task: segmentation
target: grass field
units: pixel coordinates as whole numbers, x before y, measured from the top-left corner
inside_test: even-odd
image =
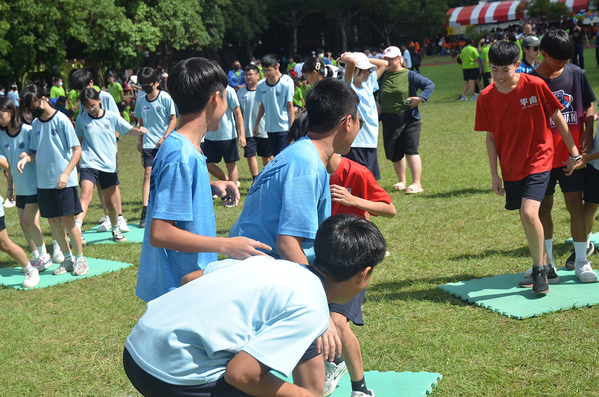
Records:
[[[531,263],[525,237],[517,213],[504,210],[504,199],[490,191],[491,181],[483,133],[473,132],[475,103],[457,101],[462,85],[462,73],[458,64],[422,67],[421,73],[434,81],[436,89],[429,102],[421,106],[423,123],[421,144],[424,194],[411,196],[391,191],[396,180],[391,164],[380,150],[381,184],[392,196],[398,213],[394,219],[373,219],[386,237],[391,254],[375,271],[363,308],[366,325],[354,329],[362,345],[365,369],[383,371],[429,371],[443,374],[443,378],[433,392],[435,397],[481,396],[599,396],[598,307],[570,310],[524,320],[513,320],[457,299],[437,288],[441,284],[469,279],[525,271]],[[124,341],[146,306],[134,294],[141,244],[85,246],[85,256],[131,262],[135,266],[110,274],[39,290],[23,291],[0,288],[0,396],[131,396],[137,394],[122,372],[121,358]],[[138,222],[140,216],[142,171],[134,137],[125,137],[118,146],[124,216],[131,222]],[[562,241],[569,236],[569,219],[561,194],[556,194],[554,213],[556,262],[562,267],[570,251]],[[244,198],[238,208],[227,209],[215,203],[218,234],[224,236],[241,212]],[[13,241],[25,248],[15,208],[5,212],[8,231]],[[595,92],[599,92],[599,72],[594,61],[594,50],[586,50],[587,75]],[[96,199],[82,228],[91,228],[102,215]],[[240,162],[241,192],[244,197],[252,181],[245,163]],[[0,267],[14,266],[6,254],[0,254]],[[51,241],[49,226],[43,221],[47,244]],[[0,178],[0,192],[5,192],[6,178]]]

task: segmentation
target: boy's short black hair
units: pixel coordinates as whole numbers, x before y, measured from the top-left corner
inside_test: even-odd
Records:
[[[138,81],[140,85],[148,85],[153,84],[160,81],[161,76],[158,70],[156,70],[150,67],[142,67],[138,72]]]
[[[466,35],[465,40],[466,45],[471,45],[472,43],[473,42],[471,37],[467,36]]]
[[[261,64],[263,68],[269,67],[273,67],[276,68],[279,61],[278,57],[274,54],[268,54],[261,58]]]
[[[62,81],[62,78],[58,76],[56,76],[53,78],[53,82],[56,83],[60,81],[61,79]]]
[[[324,79],[314,84],[308,93],[305,102],[308,114],[309,126],[310,131],[318,133],[324,133],[332,130],[338,125],[342,118],[348,115],[356,117],[359,98],[353,89],[346,82],[336,79]]]
[[[70,79],[70,83],[71,87],[77,91],[80,91],[88,87],[93,80],[93,75],[89,70],[85,69],[79,69],[72,72]]]
[[[298,112],[286,136],[287,143],[290,144],[300,139],[305,136],[308,132],[308,123],[309,123],[307,111],[303,109]]]
[[[253,64],[249,63],[251,64],[246,65],[244,69],[245,72],[253,71],[259,74],[259,67],[258,69],[257,65]]]
[[[572,58],[575,48],[574,42],[571,36],[563,30],[559,29],[555,29],[547,32],[543,37],[540,44],[540,49],[550,57],[559,60],[566,61]]]
[[[296,63],[300,63],[302,62],[302,58],[299,54],[295,54],[293,57],[293,58]]]
[[[228,83],[228,79],[223,69],[214,61],[199,57],[194,57],[180,62],[174,67],[169,75],[168,82],[168,89],[171,96],[178,108],[180,115],[196,113],[203,111],[214,92],[218,91],[223,93]]]
[[[520,59],[520,48],[515,42],[500,40],[490,46],[488,55],[489,57],[489,64],[496,66],[506,66],[516,64]]]
[[[371,222],[363,218],[359,218],[353,215],[341,214],[330,217],[321,224],[317,232],[314,242],[315,258],[313,266],[337,282],[347,281],[368,267],[373,268],[383,260],[386,252],[386,242],[380,230]]]
[[[89,100],[100,100],[99,92],[94,88],[92,87],[88,87],[84,89],[83,89],[80,94],[80,101],[83,106],[86,106],[89,102]]]
[[[66,97],[62,96],[59,96],[57,100],[57,102],[59,102],[63,104],[67,103],[66,102]]]
[[[45,95],[44,91],[39,85],[31,83],[26,86],[21,93],[20,98],[21,102],[27,110],[31,109],[35,104],[40,102]]]

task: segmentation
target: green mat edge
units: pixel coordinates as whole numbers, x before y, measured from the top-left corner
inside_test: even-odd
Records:
[[[133,264],[125,262],[111,260],[99,258],[89,258],[94,259],[101,260],[114,263],[126,265],[117,269],[108,270],[102,273],[94,275],[90,275],[86,274],[81,276],[75,276],[71,279],[62,280],[53,285],[47,286],[42,287],[38,286],[31,288],[24,288],[21,286],[15,286],[3,284],[0,279],[0,286],[4,286],[5,288],[9,288],[24,291],[47,288],[61,284],[65,284],[88,278],[99,276],[110,273],[118,271],[133,266]]]
[[[592,234],[591,235],[591,242],[593,242],[593,244],[599,244],[599,232],[597,232]],[[563,241],[568,244],[573,244],[573,239],[571,238],[569,238]]]

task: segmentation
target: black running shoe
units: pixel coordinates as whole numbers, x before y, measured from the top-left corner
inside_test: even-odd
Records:
[[[565,265],[566,269],[571,271],[575,270],[575,253],[573,250],[571,254],[568,258]],[[586,257],[592,255],[595,249],[594,245],[591,241],[590,246],[587,247]]]
[[[546,271],[544,266],[542,267],[533,267],[532,277],[533,281],[532,292],[538,293],[545,294],[549,292],[549,287],[547,275]]]
[[[560,277],[552,266],[548,265],[543,266],[547,275],[548,284],[556,284],[560,282]],[[523,288],[529,288],[533,286],[534,282],[531,274],[519,283],[519,286]]]

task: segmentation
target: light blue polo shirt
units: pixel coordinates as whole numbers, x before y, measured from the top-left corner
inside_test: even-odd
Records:
[[[197,235],[216,237],[216,227],[210,179],[206,166],[206,157],[201,154],[188,139],[174,131],[165,139],[154,160],[150,181],[150,190],[146,225],[140,258],[136,292],[137,296],[147,302],[181,286],[181,278],[190,272],[205,268],[207,264],[217,260],[217,254],[209,252],[203,253],[189,253],[157,248],[150,244],[149,233],[153,219],[160,219],[174,221],[176,226]]]
[[[17,164],[20,159],[19,156],[24,152],[28,154],[36,152],[30,148],[32,126],[23,123],[19,132],[16,136],[12,137],[8,135],[7,130],[0,131],[0,154],[6,157],[11,167],[10,169],[15,187],[15,195],[20,196],[31,196],[37,194],[37,180],[36,165],[33,163],[27,163],[24,168],[22,175],[17,168]]]
[[[30,145],[30,149],[36,152],[36,157],[37,187],[41,189],[57,189],[56,185],[59,177],[66,169],[73,155],[72,147],[80,146],[79,141],[69,118],[61,112],[57,111],[48,121],[42,121],[37,118],[32,122],[32,129]],[[77,170],[75,166],[69,175],[68,182],[66,187],[73,187],[78,185]]]
[[[174,102],[168,93],[160,90],[158,96],[152,101],[148,101],[146,94],[138,99],[134,113],[134,117],[141,118],[143,122],[143,126],[147,129],[147,133],[143,137],[143,149],[156,149],[158,140],[162,139],[167,132],[167,128],[170,122],[171,116],[176,114]]]
[[[226,90],[226,94],[227,108],[224,115],[221,120],[219,129],[215,131],[208,131],[204,136],[205,139],[211,141],[226,141],[236,139],[237,135],[233,111],[235,109],[240,106],[236,93],[234,89],[227,85]]]
[[[329,313],[326,295],[321,280],[304,266],[284,260],[275,260],[262,256],[255,256],[242,261],[226,260],[209,264],[203,276],[148,303],[146,311],[127,338],[125,345],[135,362],[149,374],[165,382],[175,385],[200,385],[213,382],[223,377],[228,363],[239,351],[244,351],[264,365],[285,376],[289,376],[311,343],[327,330],[329,322]]]
[[[99,91],[99,95],[101,103],[101,107],[102,109],[111,111],[120,114],[120,112],[116,103],[113,97],[107,92],[103,91]],[[87,114],[87,112],[83,106],[80,106],[80,115]]]
[[[372,72],[367,81],[363,83],[361,88],[356,87],[352,82],[351,86],[358,96],[360,101],[358,107],[359,116],[364,120],[364,124],[358,133],[352,145],[355,148],[377,148],[379,132],[379,127],[378,112],[376,106],[376,102],[373,93],[379,89],[376,72]]]
[[[265,243],[274,249],[268,254],[278,258],[279,254],[276,250],[277,234],[304,238],[302,247],[309,261],[314,258],[313,247],[318,227],[331,214],[331,200],[329,184],[329,176],[316,148],[308,137],[303,137],[278,154],[272,161],[268,163],[256,178],[246,198],[242,212],[230,231],[229,236],[244,236]]]
[[[265,127],[267,132],[273,133],[280,132],[284,132],[288,131],[290,127],[289,122],[288,107],[288,103],[293,101],[294,87],[293,80],[287,75],[282,75],[278,82],[272,86],[268,85],[266,78],[258,83],[256,91],[256,100],[264,105],[266,122]]]
[[[237,91],[237,95],[244,120],[245,134],[247,138],[253,137],[253,131],[258,113],[260,104],[256,99],[256,90],[249,91],[246,85]],[[265,128],[266,120],[263,116],[259,123],[259,134],[255,137],[264,138],[268,138],[268,136]]]
[[[110,111],[104,110],[103,116],[99,118],[92,118],[89,113],[85,113],[77,118],[75,130],[78,137],[83,137],[82,146],[81,168],[90,168],[109,173],[117,173],[117,146],[115,130],[124,137],[131,130],[132,126],[128,123],[118,114]]]

